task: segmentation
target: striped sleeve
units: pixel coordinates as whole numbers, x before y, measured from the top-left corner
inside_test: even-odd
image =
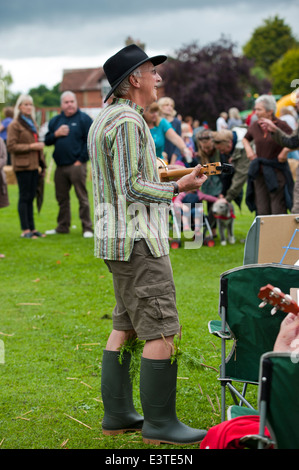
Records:
[[[154,154],[154,159],[151,157],[147,140],[150,136],[145,134],[139,123],[132,120],[127,120],[118,126],[113,145],[115,185],[118,190],[118,194],[124,195],[129,202],[140,202],[146,205],[154,202],[159,203],[170,203],[173,197],[173,185],[170,183],[161,183],[158,179],[154,166],[156,165],[156,157]],[[153,160],[153,170],[149,162],[149,158],[151,164]]]

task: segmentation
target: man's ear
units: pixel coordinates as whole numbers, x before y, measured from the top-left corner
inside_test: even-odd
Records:
[[[140,86],[139,80],[138,79],[139,77],[134,75],[130,75],[129,78],[129,80],[130,84],[136,88],[139,88]]]

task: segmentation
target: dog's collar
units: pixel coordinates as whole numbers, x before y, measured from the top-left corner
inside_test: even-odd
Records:
[[[235,218],[235,214],[234,214],[232,209],[231,209],[230,214],[231,215],[227,217],[227,216],[219,215],[215,215],[213,216],[217,219],[228,220],[231,218],[235,219],[233,218]]]

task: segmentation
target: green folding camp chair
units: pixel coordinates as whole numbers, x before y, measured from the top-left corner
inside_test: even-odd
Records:
[[[259,306],[261,302],[258,296],[261,287],[270,284],[281,289],[284,293],[289,293],[291,288],[299,288],[299,268],[294,266],[275,264],[255,264],[238,267],[223,273],[220,277],[220,293],[219,310],[220,320],[210,321],[208,325],[210,332],[221,339],[221,361],[219,378],[221,385],[221,420],[225,421],[226,409],[226,389],[229,390],[235,404],[239,404],[251,408],[255,408],[246,398],[246,392],[249,384],[258,385],[260,357],[265,353],[272,350],[282,320],[286,315],[279,310],[275,315],[271,315],[271,306],[269,305],[262,309]],[[226,348],[230,343],[230,350],[227,355]]]
[[[258,435],[244,435],[239,441],[250,448],[257,447],[260,449],[265,449],[271,446],[277,449],[299,449],[299,404],[298,400],[299,390],[299,355],[294,352],[290,353],[269,352],[262,355],[260,363],[259,393],[258,402],[258,413],[260,418],[259,431]],[[232,406],[228,408],[228,419],[246,415],[246,408],[238,406]],[[265,431],[266,427],[269,431],[271,437],[266,437]],[[247,409],[247,414],[255,414],[252,410]]]

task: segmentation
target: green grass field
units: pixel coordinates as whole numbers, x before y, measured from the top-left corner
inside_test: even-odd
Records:
[[[112,280],[103,261],[93,256],[93,240],[82,238],[77,199],[72,191],[72,229],[70,235],[57,235],[35,240],[21,239],[17,208],[18,188],[11,184],[9,188],[10,206],[0,211],[0,253],[5,253],[5,258],[0,260],[1,284],[0,328],[0,345],[5,354],[0,365],[1,388],[0,411],[0,449],[147,449],[140,435],[136,433],[115,437],[106,437],[101,434],[101,423],[103,412],[100,389],[102,351],[112,326],[111,314],[114,303]],[[170,251],[177,291],[177,301],[182,327],[181,349],[187,356],[195,358],[198,368],[190,367],[183,354],[179,362],[177,405],[177,416],[188,425],[207,429],[220,422],[220,386],[217,380],[220,361],[220,342],[209,334],[207,326],[209,320],[218,317],[219,274],[243,263],[244,240],[254,217],[243,202],[242,213],[236,208],[235,233],[237,241],[235,245],[220,246],[218,238],[214,247],[204,247],[194,250],[179,249]],[[56,227],[57,210],[52,172],[47,178],[44,203],[40,214],[35,214],[36,226],[41,232]],[[134,392],[137,409],[141,412],[137,380],[134,384]],[[92,207],[91,180],[88,185]],[[164,444],[163,449],[172,448]]]

